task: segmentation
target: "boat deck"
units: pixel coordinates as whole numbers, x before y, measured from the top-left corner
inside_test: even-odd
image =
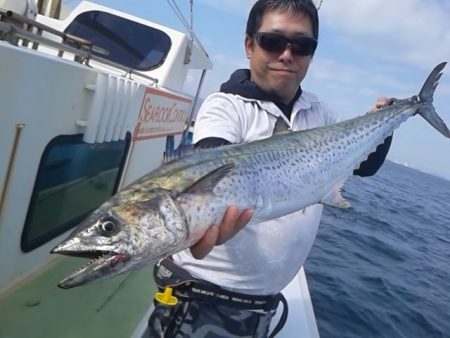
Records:
[[[304,269],[302,268],[297,275],[283,291],[282,291],[288,302],[289,314],[286,323],[282,330],[277,336],[277,338],[294,338],[298,337],[307,338],[319,338],[319,333],[310,296]],[[281,304],[277,311],[277,313],[271,324],[272,329],[277,323],[282,310]]]
[[[0,298],[0,338],[49,337],[84,338],[138,337],[145,329],[149,308],[156,290],[153,280],[151,267],[123,276],[99,283],[66,290],[59,289],[56,285],[62,278],[80,266],[80,259],[72,258],[65,258],[59,260],[52,266],[35,278],[32,283],[24,283]],[[281,338],[304,337],[319,337],[305,275],[303,269],[283,291],[289,303],[289,314],[286,324],[277,337]],[[279,310],[272,323],[272,327],[276,325],[281,311],[281,304]],[[141,321],[137,320],[147,311],[147,313]]]
[[[25,283],[4,295],[0,299],[0,338],[18,338],[33,337],[96,338],[127,337],[133,336],[141,318],[150,306],[155,290],[152,274],[152,268],[147,268],[131,274],[105,281],[100,284],[93,284],[67,290],[63,290],[57,287],[57,283],[64,277],[80,265],[81,260],[74,258],[57,260],[57,263],[35,278],[32,283]]]

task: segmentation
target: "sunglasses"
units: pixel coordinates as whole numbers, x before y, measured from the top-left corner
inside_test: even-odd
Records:
[[[268,33],[260,32],[254,34],[256,40],[261,48],[268,52],[279,53],[284,52],[288,44],[289,44],[291,51],[294,55],[301,56],[306,56],[314,54],[314,52],[317,46],[318,42],[316,39],[310,37],[304,36],[293,38],[288,38],[280,34],[274,33]]]

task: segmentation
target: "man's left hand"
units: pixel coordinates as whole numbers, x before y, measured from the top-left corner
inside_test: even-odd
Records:
[[[375,104],[369,111],[369,113],[375,112],[388,105],[391,103],[391,98],[389,98],[385,96],[382,96],[378,98]]]

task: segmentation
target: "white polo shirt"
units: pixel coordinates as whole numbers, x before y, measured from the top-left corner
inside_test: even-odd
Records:
[[[201,260],[194,259],[188,249],[174,255],[174,261],[195,276],[234,291],[250,294],[265,295],[278,293],[293,279],[303,264],[310,250],[317,232],[323,207],[318,204],[274,220],[256,224],[249,224],[225,244],[214,247],[210,254]],[[203,138],[214,137],[223,138],[232,143],[246,143],[271,136],[278,116],[282,116],[293,130],[302,130],[331,124],[336,121],[335,115],[311,93],[303,92],[294,104],[290,121],[288,121],[278,107],[271,102],[246,98],[238,95],[218,92],[211,95],[205,99],[198,113],[194,130],[194,144]]]

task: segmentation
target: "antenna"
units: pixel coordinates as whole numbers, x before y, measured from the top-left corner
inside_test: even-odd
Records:
[[[191,39],[191,46],[194,41],[195,41],[200,49],[207,55],[207,53],[197,36],[195,34],[193,30],[193,0],[190,0],[190,20],[187,20],[183,14],[179,7],[176,3],[175,0],[166,0],[182,24],[190,35]]]
[[[319,11],[322,5],[323,1],[324,0],[319,0],[317,1],[318,0],[314,1],[318,11]]]
[[[186,30],[190,31],[191,29],[190,25],[188,21],[184,16],[182,12],[176,3],[175,0],[167,0],[168,4],[169,4],[176,15],[185,28]]]

